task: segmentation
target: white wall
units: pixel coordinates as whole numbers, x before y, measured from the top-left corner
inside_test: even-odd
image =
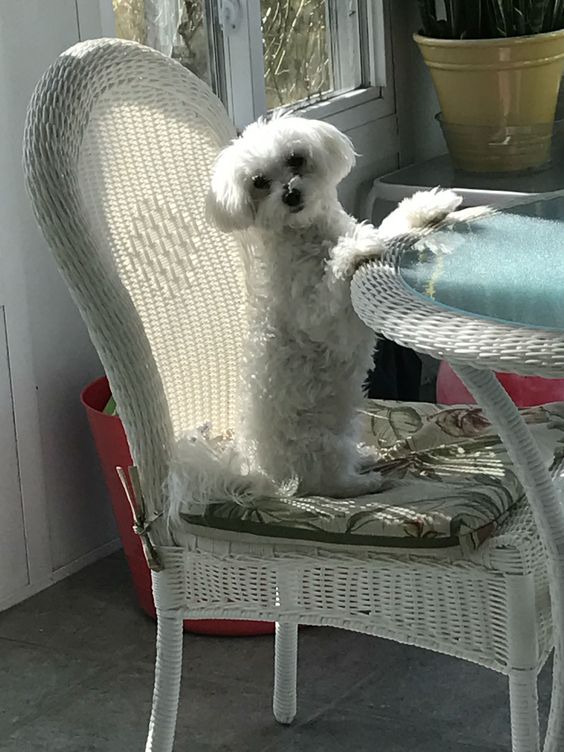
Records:
[[[392,47],[396,108],[397,148],[397,166],[388,171],[437,156],[446,152],[446,146],[438,123],[435,116],[439,111],[439,106],[429,73],[424,63],[418,48],[412,37],[414,32],[420,29],[420,21],[416,0],[404,0],[390,3],[392,30]],[[395,208],[395,203],[384,201],[377,201],[372,208],[371,221],[378,223]],[[385,170],[373,173],[376,176],[385,174]],[[362,205],[362,197],[358,203]]]
[[[2,305],[0,309],[0,501],[0,570],[7,575],[0,578],[0,599],[7,597],[15,590],[20,590],[26,587],[29,581],[25,541],[25,530],[19,476],[16,438],[13,411],[13,391],[11,385],[11,374],[9,353],[6,338],[5,309]]]
[[[358,156],[356,166],[352,173],[340,186],[339,195],[341,201],[348,211],[358,216],[362,203],[362,199],[370,183],[374,177],[395,170],[399,165],[399,143],[397,121],[397,116],[393,114],[351,129],[343,128],[353,143]],[[336,125],[341,127],[337,120]]]
[[[434,117],[439,111],[439,106],[429,73],[423,61],[418,48],[412,38],[412,34],[420,29],[420,23],[416,0],[404,0],[399,3],[393,3],[394,67],[395,72],[396,102],[400,143],[400,161],[402,166],[436,156],[445,152],[446,148],[439,126]]]
[[[25,2],[0,2],[0,192],[2,199],[0,203],[0,303],[5,312],[13,398],[27,565],[30,572],[23,590],[19,579],[12,593],[1,589],[0,607],[13,602],[112,547],[116,536],[113,520],[79,399],[80,388],[102,371],[86,335],[85,329],[69,297],[35,223],[24,188],[21,166],[21,148],[25,110],[34,86],[44,69],[66,48],[79,40],[75,0],[25,0]]]

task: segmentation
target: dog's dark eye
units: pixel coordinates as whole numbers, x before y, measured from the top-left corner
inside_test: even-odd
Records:
[[[253,185],[256,189],[263,190],[267,189],[270,185],[271,180],[262,175],[257,175],[252,178]]]
[[[292,153],[287,160],[287,165],[294,169],[299,169],[303,167],[306,161],[304,156],[297,154]]]

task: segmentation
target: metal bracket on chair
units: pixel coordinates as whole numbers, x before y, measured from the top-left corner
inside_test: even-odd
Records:
[[[143,496],[137,467],[133,466],[126,469],[122,467],[117,467],[116,469],[131,508],[134,523],[133,528],[134,532],[140,537],[142,544],[145,557],[148,565],[151,570],[157,572],[163,569],[157,553],[150,539],[149,532],[150,527],[157,517],[151,520],[147,520],[146,515],[146,507]]]
[[[240,0],[219,0],[219,22],[224,33],[227,34],[236,31],[239,27],[242,16],[242,10]]]

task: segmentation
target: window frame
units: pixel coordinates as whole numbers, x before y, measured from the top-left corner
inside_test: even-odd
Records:
[[[218,30],[221,34],[220,43],[223,42],[226,90],[227,99],[225,103],[230,114],[236,125],[241,128],[266,113],[266,93],[264,83],[264,60],[262,50],[262,36],[260,0],[248,0],[242,3],[238,0],[231,5],[236,9],[235,28],[230,29],[225,21]],[[214,0],[207,0],[208,5]]]
[[[208,31],[211,70],[215,85],[237,127],[242,128],[267,112],[262,41],[261,12],[260,0],[204,0],[205,14]],[[308,102],[298,103],[292,107],[305,117],[338,122],[340,127],[346,130],[356,128],[382,118],[395,114],[395,94],[393,84],[392,57],[390,48],[391,26],[388,0],[366,0],[367,16],[361,25],[361,41],[366,47],[363,72],[373,84]],[[100,35],[115,36],[115,25],[111,0],[99,0],[98,4],[87,0],[75,0],[82,39]],[[236,28],[225,28],[228,24],[227,18],[234,19]],[[95,6],[97,11],[96,23],[93,16]]]
[[[392,114],[396,111],[393,87],[389,85],[391,74],[389,42],[390,36],[389,18],[386,12],[387,0],[366,0],[367,16],[360,28],[366,28],[362,40],[366,46],[363,72],[373,84],[319,99],[292,105],[302,116],[321,119],[330,119],[346,111],[350,111],[349,123],[351,127]],[[223,28],[222,32],[228,97],[227,102],[229,112],[238,127],[243,127],[267,112],[262,44],[261,9],[260,0],[249,0],[233,4],[230,0],[230,6],[238,7],[237,29]]]

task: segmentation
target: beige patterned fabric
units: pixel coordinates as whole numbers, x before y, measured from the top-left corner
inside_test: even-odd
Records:
[[[260,499],[244,506],[233,502],[210,504],[202,515],[184,515],[185,522],[241,533],[278,538],[295,539],[337,544],[419,548],[438,548],[461,545],[465,548],[476,548],[495,531],[516,503],[523,499],[523,491],[501,442],[480,409],[474,406],[440,407],[432,404],[367,401],[362,411],[364,442],[377,448],[382,458],[379,468],[385,480],[380,493],[353,499],[308,498]],[[522,411],[549,466],[564,450],[564,402]]]

